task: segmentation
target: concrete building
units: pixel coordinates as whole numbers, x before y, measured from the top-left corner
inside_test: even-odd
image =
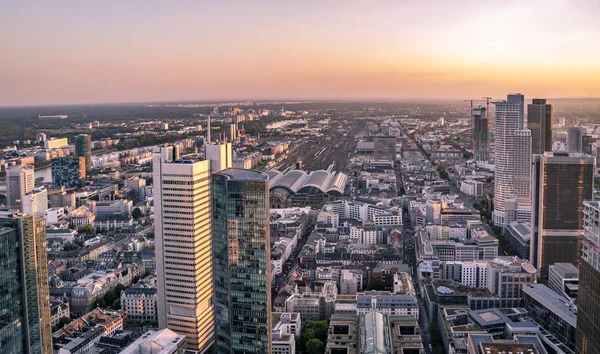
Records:
[[[139,338],[121,351],[120,354],[184,354],[186,351],[186,336],[178,334],[169,329],[163,329],[156,331],[149,331],[145,333]]]
[[[216,173],[222,170],[232,167],[232,148],[231,143],[222,143],[220,144],[209,144],[205,145],[205,155],[206,159],[210,161],[210,165],[211,173]]]
[[[9,168],[6,173],[7,206],[11,209],[22,210],[22,202],[25,195],[32,192],[34,187],[34,170],[33,166],[27,165],[14,165]]]
[[[528,262],[514,257],[503,256],[488,262],[487,277],[487,289],[493,294],[501,298],[502,302],[501,307],[517,307],[520,302],[522,296],[521,291],[526,285],[536,281],[537,270]]]
[[[271,285],[269,189],[268,175],[259,171],[228,168],[212,175],[213,230],[212,237],[213,242],[215,323],[216,340],[215,349],[217,353],[243,352],[248,354],[253,353],[268,353],[271,347]]]
[[[549,266],[548,286],[557,293],[570,299],[575,300],[577,297],[579,285],[579,271],[572,263],[556,263]]]
[[[584,201],[584,229],[582,241],[581,260],[579,267],[579,290],[577,298],[578,314],[577,313],[576,349],[576,353],[581,354],[595,354],[600,353],[600,320],[600,302],[598,302],[598,286],[600,283],[600,264],[598,260],[600,259],[600,203],[597,201]]]
[[[489,144],[488,140],[489,130],[488,118],[486,108],[480,106],[480,107],[472,109],[473,123],[473,156],[476,161],[488,161],[489,157],[488,148],[489,150]]]
[[[292,312],[299,313],[304,318],[309,318],[328,319],[335,310],[335,304],[338,292],[336,284],[333,282],[329,282],[324,284],[320,292],[310,292],[300,293],[296,288],[293,294],[288,297],[285,301],[285,312]]]
[[[531,104],[528,104],[527,109],[527,128],[531,131],[532,141],[532,154],[538,154],[540,155],[552,151],[553,139],[552,132],[554,109],[553,104],[547,104],[546,99],[533,99]]]
[[[484,189],[484,183],[479,181],[473,180],[464,180],[466,181],[462,181],[460,186],[461,192],[474,197],[480,197],[483,195]]]
[[[207,351],[214,344],[214,294],[212,286],[213,280],[213,263],[212,258],[210,164],[209,160],[182,159],[174,147],[160,147],[153,150],[153,171],[156,253],[157,291],[158,301],[157,305],[159,328],[168,328],[187,337],[187,348],[203,352]]]
[[[506,200],[512,198],[518,197],[518,191],[525,188],[515,188],[516,181],[515,160],[516,156],[523,151],[517,149],[517,140],[527,140],[521,138],[520,134],[514,133],[523,130],[524,126],[524,96],[520,94],[509,94],[506,101],[502,101],[494,102],[496,107],[495,116],[495,160],[494,207],[493,218],[494,224],[503,227],[515,220],[513,216],[506,213]]]
[[[524,304],[530,318],[556,338],[568,348],[575,348],[577,320],[577,309],[571,301],[542,284],[526,284],[522,289]]]
[[[535,155],[533,164],[534,172],[532,180],[532,193],[533,199],[531,223],[533,234],[530,253],[530,259],[535,267],[540,271],[543,278],[548,278],[548,265],[559,262],[578,264],[580,252],[580,235],[583,228],[583,201],[592,199],[594,182],[594,158],[580,154],[556,153],[546,153],[542,155]]]
[[[44,148],[47,149],[52,149],[61,148],[67,146],[68,146],[68,139],[66,138],[51,138],[49,139],[44,141]]]
[[[272,325],[273,325],[271,333],[272,339],[272,343],[271,354],[296,354],[296,338],[300,337],[302,325],[301,322],[301,315],[298,313],[281,313],[274,312],[272,315]]]
[[[514,221],[509,223],[505,229],[504,236],[505,239],[515,251],[517,255],[522,259],[528,259],[530,256],[531,230],[528,222],[522,221]]]
[[[157,288],[130,287],[121,293],[120,301],[122,309],[127,312],[128,318],[139,321],[150,321],[157,322],[157,304],[158,300],[157,295]]]
[[[51,167],[53,183],[57,186],[68,188],[77,187],[81,187],[85,185],[86,175],[86,161],[85,157],[74,157],[70,156],[68,157],[64,157],[52,159]]]
[[[43,187],[39,187],[33,188],[32,192],[29,193],[24,196],[22,204],[23,209],[23,213],[32,215],[37,218],[40,217],[45,219],[48,208],[48,196],[46,188],[42,186]]]

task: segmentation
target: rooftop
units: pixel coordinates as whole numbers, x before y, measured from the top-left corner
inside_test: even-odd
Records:
[[[522,289],[523,293],[527,294],[574,327],[576,327],[577,317],[577,310],[575,306],[571,304],[570,300],[542,284],[533,283],[525,285]]]
[[[266,181],[270,178],[267,174],[257,171],[253,170],[239,169],[235,168],[231,168],[219,172],[216,174],[223,175],[229,177],[234,180],[247,181]]]

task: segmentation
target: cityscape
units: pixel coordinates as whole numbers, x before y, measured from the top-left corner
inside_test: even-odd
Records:
[[[600,74],[589,57],[600,53],[598,6],[584,1],[548,1],[546,8],[533,1],[482,4],[461,0],[451,6],[444,2],[277,2],[265,0],[252,5],[228,0],[221,3],[107,2],[104,8],[62,0],[53,5],[9,1],[0,17],[0,36],[11,57],[0,76],[0,353],[60,354],[600,354],[600,97]],[[484,45],[482,34],[469,32],[468,25],[487,25],[492,46]],[[483,50],[467,58],[457,52],[475,49],[464,36],[470,36]],[[500,29],[506,14],[513,14],[508,31]],[[422,42],[406,37],[409,31],[422,32]],[[486,21],[471,19],[475,5]],[[506,49],[521,50],[520,56],[506,57]],[[555,28],[540,19],[564,21]],[[504,42],[519,35],[524,43]],[[203,51],[187,45],[197,40]],[[423,25],[424,15],[436,22]]]

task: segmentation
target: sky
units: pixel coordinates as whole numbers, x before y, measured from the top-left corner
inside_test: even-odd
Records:
[[[444,98],[473,99],[487,96],[498,98],[509,92],[520,92],[529,97],[600,97],[600,1],[586,0],[363,0],[230,0],[160,0],[49,1],[1,0],[0,5],[0,106],[167,101],[253,99],[287,99]]]

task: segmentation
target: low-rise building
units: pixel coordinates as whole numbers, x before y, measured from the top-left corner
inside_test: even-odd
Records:
[[[577,297],[579,285],[579,271],[572,263],[556,263],[549,266],[549,272],[548,285],[551,289],[564,296],[570,299],[576,299]]]
[[[140,321],[150,321],[157,322],[157,288],[130,287],[121,293],[121,308],[127,313],[129,318]]]
[[[300,337],[302,325],[301,322],[301,315],[298,313],[286,313],[274,312],[272,315],[272,354],[296,354],[295,346],[296,346],[295,342],[296,338]]]
[[[145,333],[139,338],[121,351],[120,354],[184,354],[186,351],[186,339],[185,335],[178,334],[169,329],[164,329],[156,331],[149,331]]]

